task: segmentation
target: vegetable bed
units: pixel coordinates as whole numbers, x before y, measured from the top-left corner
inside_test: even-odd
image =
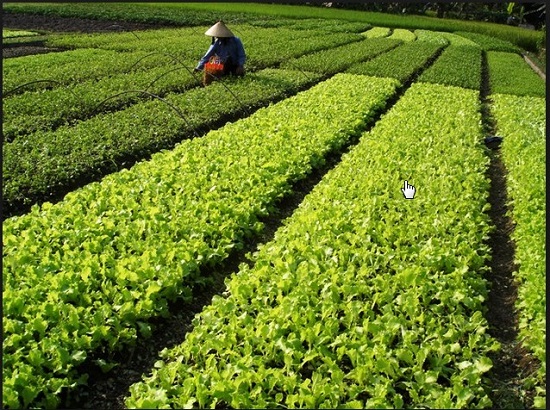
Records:
[[[430,60],[443,46],[427,42],[411,42],[393,49],[366,62],[354,64],[345,71],[350,73],[395,78],[404,83],[408,80]]]
[[[488,182],[483,175],[489,161],[480,144],[481,135],[478,91],[415,83],[336,168],[328,173],[275,235],[274,240],[262,246],[254,258],[254,267],[243,266],[228,282],[225,297],[217,297],[194,319],[194,327],[181,345],[164,351],[152,374],[133,386],[125,404],[130,408],[210,408],[221,407],[246,408],[295,407],[318,408],[391,408],[414,407],[443,408],[479,408],[491,406],[482,378],[492,365],[487,353],[496,349],[498,344],[488,336],[483,305],[487,292],[484,276],[489,250],[484,243],[490,230],[487,213]],[[405,178],[419,190],[413,202],[403,198],[400,187]],[[408,121],[411,112],[425,112],[421,120]]]
[[[4,257],[3,262],[4,406],[15,408],[30,406],[54,407],[59,404],[58,395],[63,388],[72,388],[86,380],[86,375],[76,373],[75,367],[84,361],[91,350],[119,348],[133,341],[138,333],[145,338],[150,334],[147,318],[167,314],[168,301],[191,296],[193,285],[208,280],[200,275],[200,267],[221,261],[251,233],[261,228],[257,217],[268,214],[275,201],[289,191],[292,182],[303,177],[321,162],[326,153],[341,146],[353,135],[359,132],[395,91],[397,81],[341,74],[304,92],[200,138],[186,141],[171,151],[157,154],[151,159],[71,193],[60,203],[35,206],[29,214],[8,219],[3,223]]]
[[[503,136],[502,151],[503,161],[508,171],[507,178],[507,188],[511,217],[515,224],[512,236],[516,246],[515,261],[519,268],[514,275],[519,285],[516,307],[519,313],[519,337],[521,342],[538,360],[540,366],[535,374],[525,378],[525,388],[535,387],[536,396],[534,406],[540,408],[546,408],[546,179],[545,175],[546,159],[545,109],[546,103],[543,98],[497,94],[493,94],[491,107],[497,126],[498,135]]]
[[[540,76],[533,71],[521,56],[515,53],[502,52],[498,51],[489,51],[487,54],[487,61],[489,70],[490,86],[491,92],[497,94],[512,94],[522,96],[533,96],[545,98],[546,94],[546,83]]]
[[[54,131],[38,132],[24,136],[3,145],[3,211],[9,213],[20,207],[44,202],[78,181],[91,181],[109,172],[118,171],[126,161],[141,160],[160,150],[172,147],[178,142],[232,114],[265,105],[274,99],[296,92],[299,88],[319,80],[319,76],[313,73],[306,74],[298,71],[266,69],[256,73],[252,73],[241,79],[217,82],[205,88],[196,88],[181,94],[173,93],[165,96],[166,103],[156,99],[139,103],[120,111],[98,115],[88,120],[60,127]]]

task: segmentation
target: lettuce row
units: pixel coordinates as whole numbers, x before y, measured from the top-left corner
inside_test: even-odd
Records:
[[[445,37],[444,37],[442,32],[438,32],[420,29],[413,31],[417,38],[417,41],[425,42],[429,42],[445,46],[449,45],[449,40]]]
[[[469,39],[454,33],[444,32],[440,32],[439,34],[443,37],[449,40],[449,44],[452,46],[461,46],[468,47],[481,48],[479,44]]]
[[[488,291],[484,277],[489,250],[485,242],[491,229],[486,211],[489,183],[484,175],[489,162],[482,149],[478,91],[430,84],[414,84],[398,102],[318,184],[270,242],[263,245],[254,256],[255,267],[244,266],[228,281],[225,296],[216,298],[194,320],[194,328],[180,346],[164,350],[152,373],[131,387],[126,403],[127,408],[213,408],[230,406],[234,408],[394,408],[413,407],[442,408],[482,408],[491,406],[482,377],[493,365],[487,354],[499,346],[488,334],[483,305]],[[418,189],[414,200],[405,200],[400,189],[406,179]]]
[[[392,39],[400,40],[404,42],[411,42],[416,40],[416,35],[411,31],[406,29],[394,28],[391,35],[387,38]]]
[[[316,31],[312,36],[305,39],[300,37],[298,30],[296,36],[293,31],[286,36],[278,35],[260,42],[255,47],[253,52],[249,53],[247,67],[256,68],[262,68],[271,65],[276,65],[301,56],[332,49],[338,47],[348,44],[360,41],[362,36],[356,33],[327,33]],[[251,49],[247,40],[245,47],[248,51]]]
[[[479,90],[481,86],[481,75],[482,53],[481,49],[477,47],[461,46],[455,46],[451,45],[446,48],[433,65],[426,69],[417,81],[469,88],[475,90]]]
[[[478,44],[486,51],[497,51],[512,52],[519,53],[521,49],[508,41],[504,40],[498,38],[483,34],[470,32],[459,31],[454,34],[464,37],[473,41]]]
[[[27,37],[38,36],[41,34],[40,33],[32,31],[21,30],[15,29],[2,29],[2,40],[7,39],[21,37]]]
[[[391,50],[366,62],[355,64],[346,70],[350,73],[383,77],[388,77],[395,78],[403,84],[417,71],[426,64],[429,59],[442,47],[442,45],[426,42],[411,42]]]
[[[327,50],[321,51],[284,62],[280,66],[281,68],[298,69],[329,75],[343,71],[353,64],[367,60],[396,47],[403,42],[399,40],[392,40],[384,38],[374,38],[372,39],[367,39]]]
[[[508,171],[507,178],[507,189],[510,208],[509,213],[515,224],[512,236],[516,246],[515,261],[519,268],[514,274],[519,286],[518,292],[517,307],[519,317],[519,335],[521,342],[541,363],[535,378],[528,377],[525,382],[526,387],[535,387],[536,396],[534,404],[535,408],[546,408],[546,241],[546,129],[545,98],[534,97],[493,94],[491,109],[497,124],[497,133],[504,138],[501,149],[503,161]]]
[[[387,27],[374,27],[370,29],[362,33],[362,34],[368,38],[378,38],[387,37],[391,34],[391,29]]]
[[[165,56],[158,55],[143,59],[140,64],[134,66],[134,64],[149,53],[143,51],[125,52],[87,48],[75,50],[11,58],[3,60],[3,71],[2,82],[3,92],[14,90],[12,94],[8,94],[6,98],[34,90],[42,90],[59,87],[63,85],[68,85],[88,80],[96,80],[119,73],[125,73],[132,69],[137,72],[164,65],[171,61]],[[14,88],[30,82],[40,80],[52,80],[56,82],[31,84],[16,90]]]
[[[175,51],[189,53],[191,49],[200,54],[205,52],[204,45],[209,39],[203,35],[210,26],[196,25],[192,27],[157,29],[136,32],[139,38],[130,32],[115,33],[71,34],[57,35],[48,39],[48,45],[52,47],[91,48],[98,48],[116,50]],[[321,19],[291,19],[287,21],[279,18],[270,21],[271,25],[258,27],[257,23],[250,24],[226,22],[234,33],[242,39],[246,48],[249,44],[258,45],[267,41],[271,43],[279,43],[291,39],[320,37],[340,33],[358,33],[363,28],[368,27],[368,23]]]
[[[59,404],[58,393],[85,381],[86,375],[76,373],[75,367],[84,361],[90,352],[116,349],[133,342],[138,333],[146,337],[152,332],[146,321],[153,316],[167,315],[168,300],[190,299],[193,286],[208,280],[200,275],[200,266],[215,264],[227,257],[231,250],[242,246],[244,238],[262,228],[257,217],[268,214],[275,201],[289,191],[291,182],[303,177],[323,161],[324,155],[357,134],[395,92],[398,81],[340,74],[300,94],[258,111],[247,118],[227,125],[201,138],[185,141],[171,151],[155,154],[152,159],[68,194],[62,202],[34,207],[28,215],[7,219],[3,225],[3,401],[4,407],[15,408],[31,406],[54,407]]]
[[[487,54],[487,61],[489,70],[490,86],[491,92],[497,94],[512,94],[522,96],[527,96],[546,97],[546,82],[537,74],[531,68],[520,55],[513,53],[494,51],[489,51]]]

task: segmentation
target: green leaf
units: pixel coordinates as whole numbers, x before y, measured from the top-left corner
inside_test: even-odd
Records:
[[[481,357],[480,359],[474,362],[474,365],[477,370],[481,373],[485,373],[489,371],[493,366],[491,359],[487,357]]]

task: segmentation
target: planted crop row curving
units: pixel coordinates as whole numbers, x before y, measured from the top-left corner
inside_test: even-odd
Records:
[[[535,375],[526,379],[525,385],[528,389],[534,386],[536,394],[534,408],[546,408],[546,234],[546,130],[545,98],[536,97],[493,94],[491,109],[497,125],[498,134],[504,138],[501,149],[503,161],[507,169],[507,191],[511,208],[510,213],[515,225],[512,237],[515,243],[515,261],[519,268],[514,275],[519,286],[516,306],[519,314],[519,336],[521,343],[537,358],[540,365]]]
[[[388,37],[390,34],[392,30],[390,28],[386,27],[374,27],[362,33],[368,38],[375,38]]]
[[[460,31],[455,33],[456,34],[471,40],[480,45],[484,51],[489,51],[491,50],[494,51],[513,52],[520,53],[520,48],[505,40],[490,36],[478,33],[466,32]]]
[[[482,51],[479,47],[459,46],[450,46],[446,48],[433,65],[423,72],[418,81],[470,88],[475,90],[479,90],[481,86],[481,77]]]
[[[324,50],[329,50],[352,43],[359,42],[362,38],[361,34],[347,33],[329,33],[320,35],[319,30],[316,36],[311,37],[306,40],[302,38],[295,38],[291,36],[278,41],[271,40],[262,42],[258,44],[254,54],[249,56],[247,67],[260,68],[286,62],[286,67],[292,69],[292,62],[295,58]]]
[[[482,377],[493,366],[487,354],[498,347],[486,332],[487,324],[482,312],[487,290],[483,277],[489,250],[485,242],[490,229],[486,213],[488,182],[484,176],[488,161],[480,145],[479,92],[440,85],[414,84],[348,155],[313,190],[270,242],[262,246],[254,258],[254,267],[243,266],[227,283],[226,297],[217,297],[194,319],[194,327],[181,345],[165,350],[151,375],[130,387],[127,408],[272,408],[474,408],[490,406]],[[400,189],[406,179],[418,189],[414,200],[405,200]]]
[[[297,30],[312,30],[328,32],[336,32],[359,33],[368,29],[371,27],[369,23],[364,22],[321,18],[301,18],[288,21],[291,22],[287,27]]]
[[[437,44],[426,42],[411,42],[398,47],[388,52],[374,58],[366,62],[353,65],[346,71],[351,73],[376,76],[381,77],[389,77],[398,79],[401,83],[405,83],[409,78],[429,61],[443,46]]]
[[[172,146],[177,142],[191,135],[199,129],[207,128],[230,115],[250,108],[268,104],[274,98],[282,97],[318,80],[318,76],[313,73],[306,74],[297,71],[267,69],[256,73],[252,73],[241,79],[228,79],[222,83],[216,82],[205,88],[196,88],[182,94],[171,94],[164,97],[169,104],[156,100],[139,103],[118,112],[102,114],[70,126],[63,126],[54,131],[37,132],[3,145],[3,215],[10,215],[22,206],[27,207],[33,203],[46,201],[50,197],[67,191],[67,187],[79,181],[90,181],[106,173],[117,171],[128,161],[140,160],[155,152]]]
[[[490,51],[487,54],[487,61],[489,72],[489,76],[490,88],[492,93],[511,94],[522,96],[531,96],[546,97],[546,85],[544,80],[533,71],[520,55],[513,53]]]
[[[57,35],[48,39],[48,45],[52,47],[88,47],[121,50],[173,51],[175,47],[180,47],[180,51],[185,52],[192,49],[199,53],[205,51],[203,43],[209,40],[203,35],[209,26],[195,26],[186,28],[150,30],[146,31],[117,33],[73,34]],[[322,25],[319,20],[289,20],[286,24],[277,24],[273,27],[260,27],[250,24],[244,24],[237,21],[225,21],[233,32],[243,40],[246,47],[249,43],[274,42],[279,42],[289,38],[294,39],[328,35],[339,33],[358,33],[369,24],[350,22],[343,22],[336,20],[324,20]],[[275,23],[279,20],[284,23],[282,19],[277,19],[270,22]]]
[[[400,40],[404,42],[411,42],[416,40],[416,36],[413,32],[409,31],[410,30],[394,28],[392,34],[387,38],[391,39]]]
[[[72,387],[86,376],[75,373],[74,367],[85,360],[88,353],[104,346],[110,349],[132,342],[138,331],[145,336],[150,333],[147,318],[167,314],[167,302],[179,297],[189,298],[193,284],[207,280],[199,276],[199,267],[225,259],[232,248],[242,246],[244,238],[261,227],[257,216],[268,214],[275,201],[289,191],[292,182],[303,177],[322,162],[326,153],[341,146],[353,135],[357,134],[395,91],[398,81],[341,74],[304,92],[208,134],[203,138],[185,141],[173,150],[155,155],[150,161],[138,164],[130,170],[116,173],[69,194],[61,203],[34,208],[29,214],[3,221],[3,317],[4,343],[3,402],[5,407],[38,406],[53,407],[59,403],[57,396],[62,387]]]
[[[480,48],[479,44],[469,39],[459,35],[452,33],[444,32],[440,32],[439,34],[448,40],[450,45],[453,46],[462,46]]]
[[[23,37],[29,37],[38,36],[41,34],[40,33],[32,31],[13,29],[2,29],[2,38],[3,40],[12,38]]]
[[[426,30],[418,29],[413,32],[417,36],[417,41],[425,42],[429,42],[437,44],[444,46],[449,45],[449,40],[443,36],[441,32],[437,32]]]
[[[300,69],[318,73],[328,75],[343,71],[355,63],[365,61],[402,44],[401,41],[382,38],[374,38],[360,41],[327,50],[320,51],[281,63],[281,68]]]
[[[51,47],[84,48],[90,48],[107,49],[119,51],[161,51],[167,44],[179,42],[182,47],[181,51],[183,52],[189,48],[199,52],[201,40],[207,40],[203,33],[208,29],[208,26],[195,26],[193,27],[149,30],[143,31],[95,33],[58,34],[49,38],[47,44]],[[152,47],[153,42],[157,44],[156,48]]]
[[[141,61],[146,62],[149,58],[164,59],[164,65],[144,71],[139,71],[126,74],[116,74],[97,80],[92,80],[34,93],[28,93],[3,100],[3,129],[5,141],[10,141],[20,135],[53,129],[68,122],[88,118],[100,112],[119,109],[150,97],[137,93],[124,93],[133,90],[146,90],[161,96],[171,92],[181,92],[201,83],[201,76],[191,73],[198,60],[181,59],[178,55],[152,55]],[[361,36],[340,33],[311,38],[306,41],[302,39],[270,42],[255,46],[247,44],[247,48],[252,53],[247,64],[248,71],[261,67],[265,67],[321,49],[337,46],[358,40]],[[99,103],[119,93],[123,93],[109,100],[99,107]],[[269,53],[265,48],[270,47]],[[136,59],[137,65],[141,63]]]

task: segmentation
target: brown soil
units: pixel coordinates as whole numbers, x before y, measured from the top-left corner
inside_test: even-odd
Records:
[[[53,32],[78,32],[85,33],[138,30],[154,29],[162,27],[157,24],[152,24],[123,21],[112,21],[91,19],[70,17],[60,17],[52,15],[27,14],[4,11],[2,19],[4,28]]]
[[[489,326],[488,333],[501,344],[501,349],[491,355],[493,367],[488,374],[491,384],[491,390],[489,394],[495,408],[510,408],[521,409],[533,407],[533,392],[524,390],[523,381],[526,376],[533,373],[538,367],[537,363],[518,341],[518,313],[515,307],[517,298],[518,286],[513,275],[518,268],[514,261],[515,244],[511,238],[514,227],[513,221],[508,215],[508,202],[506,181],[507,171],[500,155],[499,144],[488,144],[490,161],[487,176],[491,183],[489,193],[489,202],[491,206],[489,216],[495,229],[489,237],[488,244],[492,250],[491,259],[488,264],[491,270],[486,277],[490,284],[485,316]],[[486,135],[495,135],[496,125],[490,111],[490,93],[486,57],[484,53],[483,60],[483,80],[481,92],[481,99],[483,123]]]
[[[18,13],[3,11],[2,22],[4,29],[33,30],[46,33],[50,32],[61,33],[71,33],[78,32],[82,33],[115,32],[134,31],[163,28],[164,26],[151,24],[122,21],[110,21],[70,17],[61,17],[50,15],[38,15]],[[26,43],[3,45],[2,50],[2,58],[9,58],[35,54],[40,54],[58,51],[62,51],[62,49],[45,47],[44,42],[36,42],[31,39]]]

